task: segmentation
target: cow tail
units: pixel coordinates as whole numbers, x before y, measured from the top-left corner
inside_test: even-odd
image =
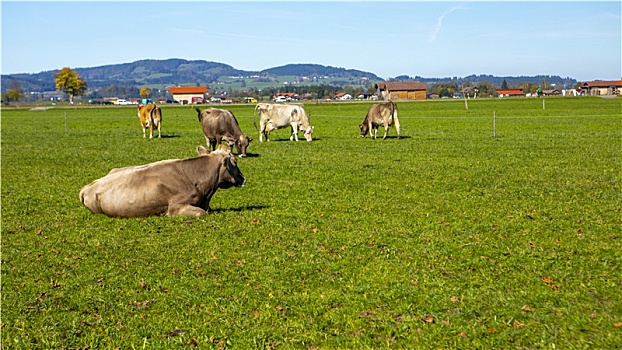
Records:
[[[396,108],[396,107],[395,103],[390,100],[389,101],[390,105],[391,115],[390,113],[391,120],[394,120],[394,115]]]
[[[196,110],[198,113],[198,118],[199,122],[202,122],[202,114],[200,109],[198,108],[196,108]]]
[[[160,108],[156,105],[153,110],[154,115],[157,116],[157,121],[154,117],[154,126],[159,127],[159,125],[162,121],[162,113]]]
[[[256,123],[257,108],[258,110],[257,105],[254,110],[253,117],[253,123],[255,128],[257,132],[259,132],[259,128]]]

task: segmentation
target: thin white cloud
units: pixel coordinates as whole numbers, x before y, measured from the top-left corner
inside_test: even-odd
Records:
[[[437,20],[437,22],[429,36],[429,42],[432,43],[436,40],[440,31],[445,17],[456,10],[464,9],[466,8],[462,5],[459,5],[452,7],[439,16]]]
[[[201,30],[192,29],[182,28],[170,28],[171,32],[172,31],[183,33],[196,34],[205,34],[205,32]]]

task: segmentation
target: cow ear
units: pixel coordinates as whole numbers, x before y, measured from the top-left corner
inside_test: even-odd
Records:
[[[223,166],[227,167],[227,168],[229,167],[231,163],[235,164],[235,157],[230,153],[228,153],[228,154],[224,156],[221,162],[222,162]]]
[[[209,154],[210,153],[209,150],[202,146],[198,146],[197,149],[197,151],[200,156],[204,156]]]

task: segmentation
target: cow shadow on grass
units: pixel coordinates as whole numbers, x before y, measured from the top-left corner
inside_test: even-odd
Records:
[[[265,209],[269,208],[269,206],[263,205],[251,205],[249,206],[243,206],[235,208],[221,208],[213,209],[213,208],[209,211],[212,213],[229,212],[234,211],[232,212],[237,212],[259,210]]]
[[[396,135],[390,136],[392,135],[388,135],[386,139],[398,139]],[[409,136],[400,136],[400,140],[403,139],[410,139],[413,137]],[[377,140],[382,140],[382,135],[378,135]],[[366,138],[370,139],[368,135],[367,134],[365,138]],[[360,139],[360,136],[359,137]]]
[[[246,156],[244,157],[249,158],[257,158],[261,156],[259,154],[251,153],[246,153]]]
[[[174,135],[161,135],[161,138],[165,139],[172,138],[178,138],[182,136],[180,135],[172,134]]]
[[[271,137],[269,142],[296,142],[295,140],[291,140],[288,138],[279,138],[275,139],[272,138]],[[313,136],[311,143],[312,142],[323,140],[321,139],[323,138]],[[303,137],[299,137],[299,141],[297,142],[307,142],[305,138]],[[266,142],[268,141],[263,141]]]

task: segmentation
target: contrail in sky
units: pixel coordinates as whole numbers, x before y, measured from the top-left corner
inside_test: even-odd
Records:
[[[437,38],[437,36],[441,28],[444,18],[449,14],[455,11],[460,9],[464,9],[465,7],[461,5],[459,5],[451,8],[444,12],[438,19],[436,25],[430,34],[429,41],[431,43],[433,43]]]

